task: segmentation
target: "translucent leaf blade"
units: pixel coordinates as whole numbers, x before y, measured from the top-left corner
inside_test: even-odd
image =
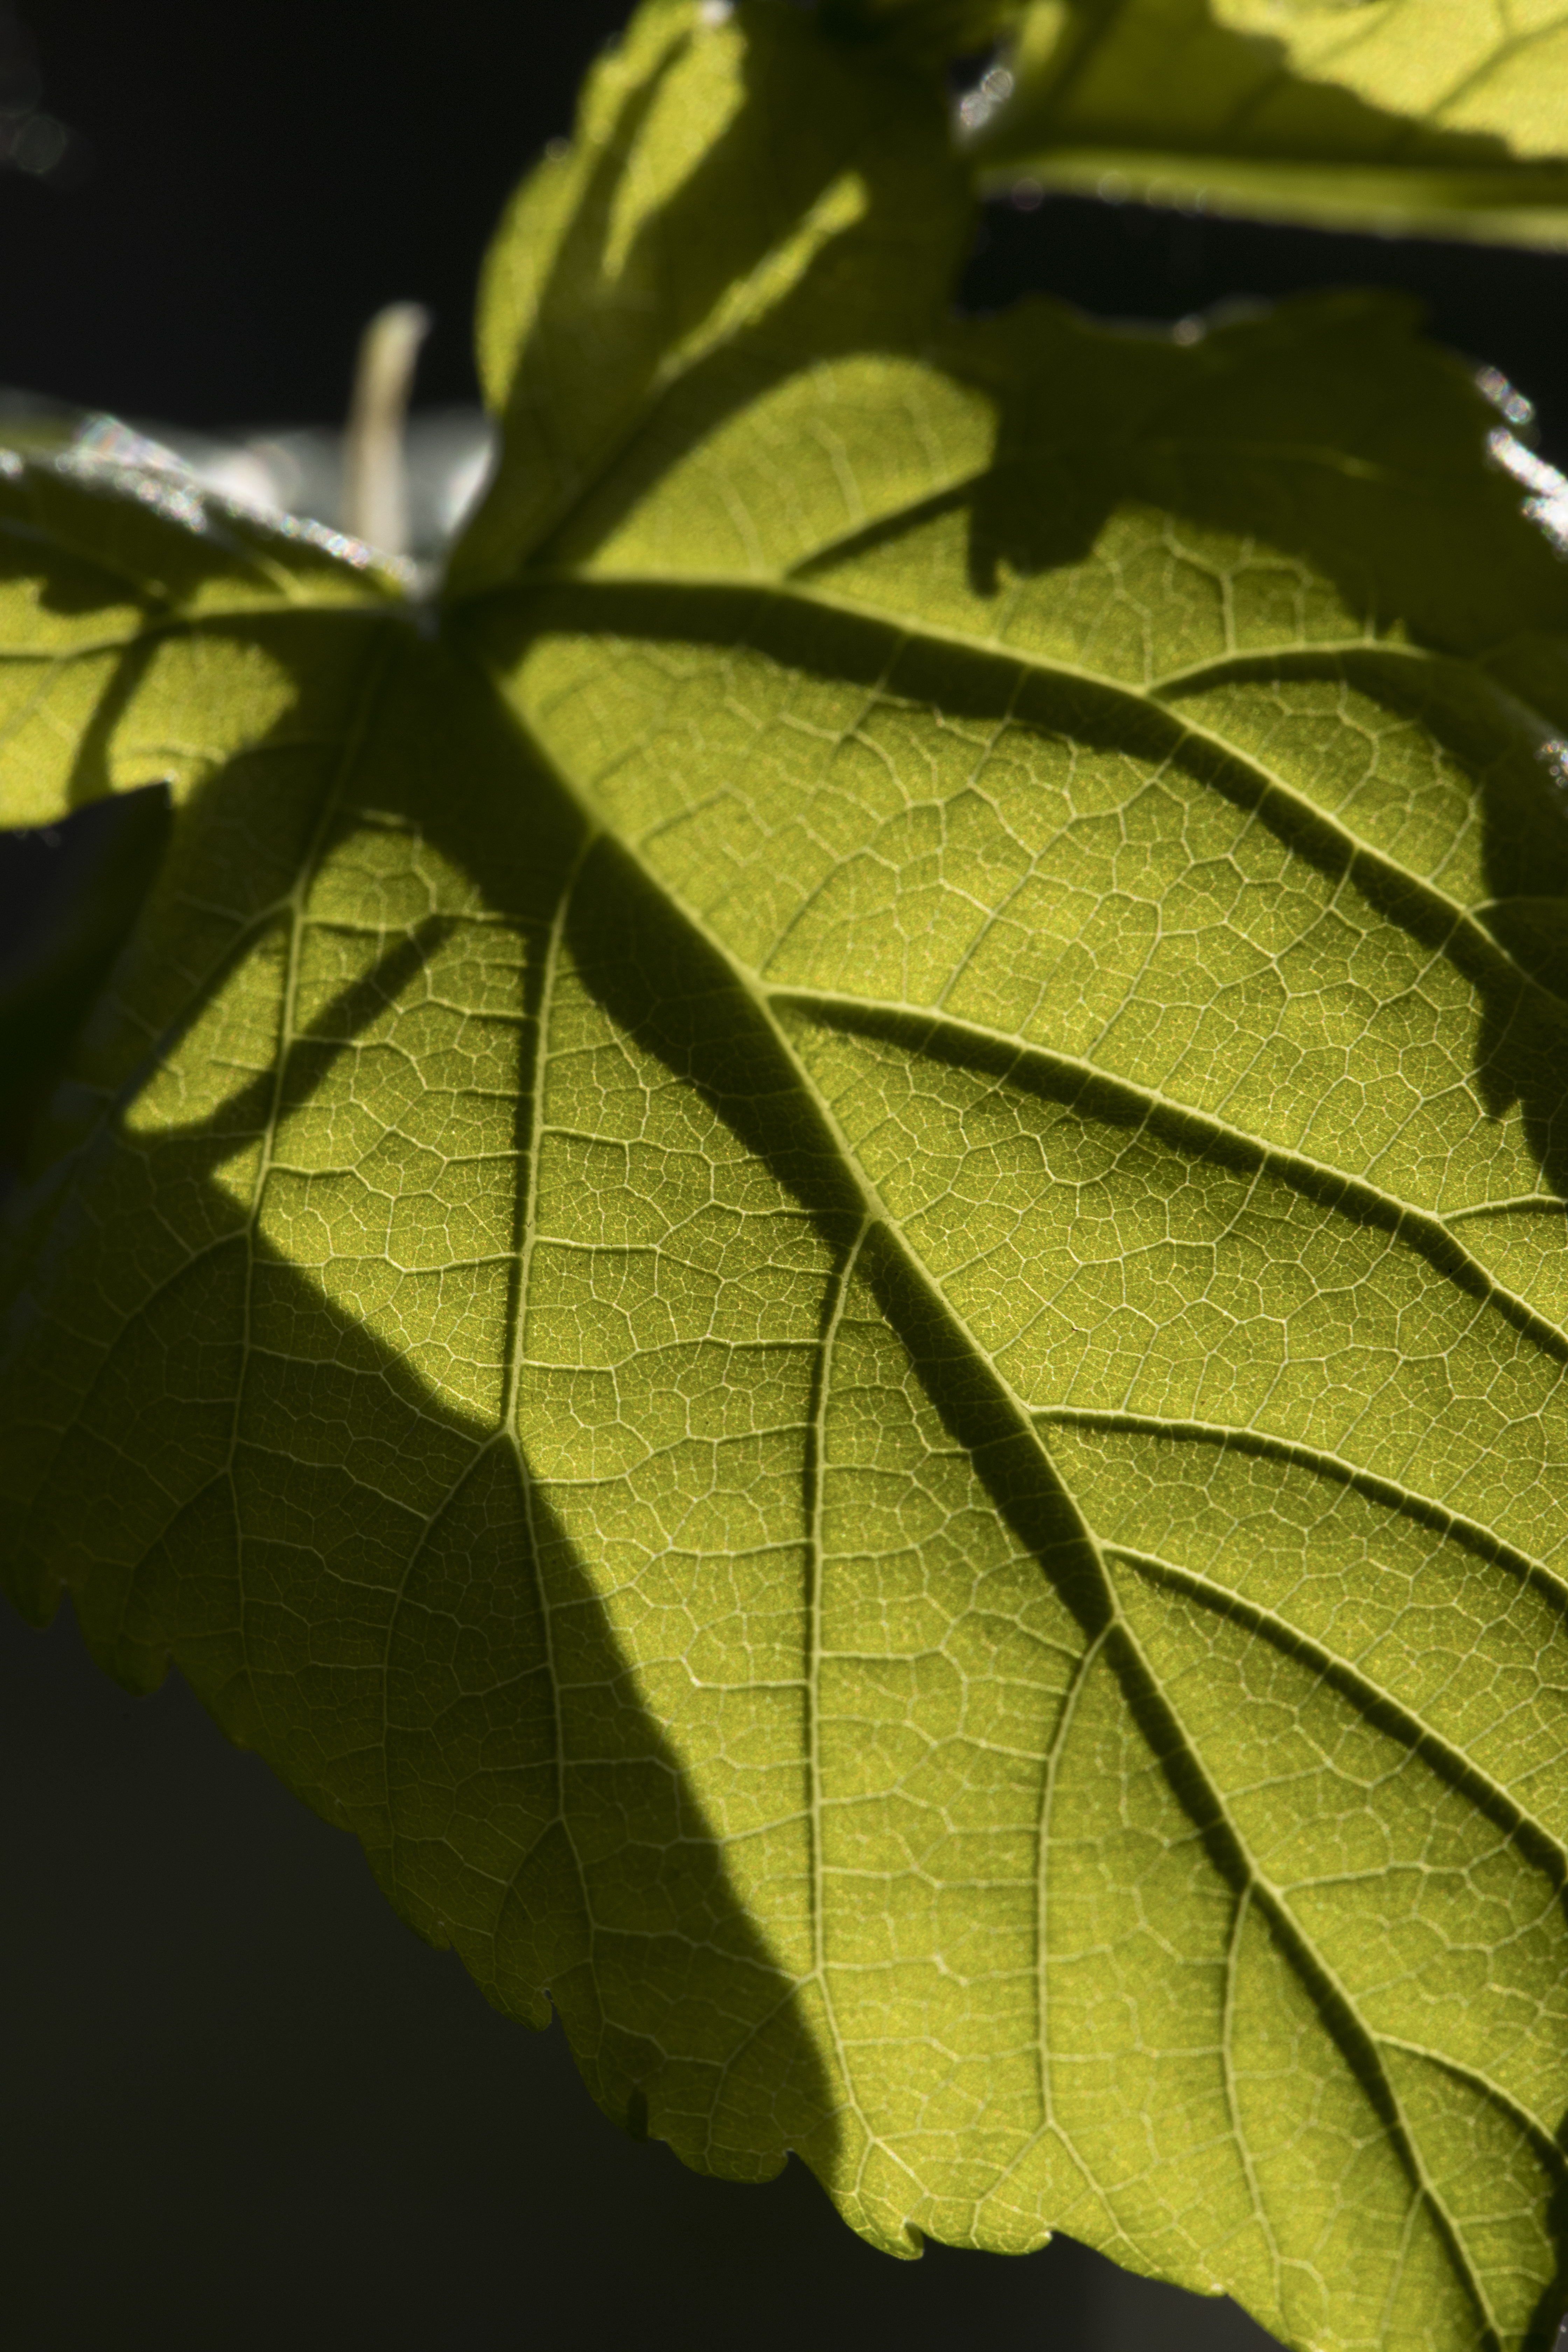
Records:
[[[161,727],[190,748],[168,860],[58,1102],[52,1162],[13,1218],[0,1463],[8,1588],[37,1618],[68,1584],[98,1655],[137,1687],[178,1662],[220,1721],[362,1840],[394,1902],[520,2018],[559,2005],[597,2097],[704,2169],[759,2179],[798,2150],[869,2238],[1026,2249],[1062,2227],[1138,2268],[1236,2296],[1289,2344],[1431,2352],[1549,2343],[1563,2293],[1564,1306],[1561,568],[1485,454],[1486,411],[1394,307],[1334,302],[1180,346],[1089,333],[1047,310],[955,332],[921,278],[867,325],[842,299],[888,187],[869,160],[865,209],[668,302],[612,417],[584,402],[572,482],[532,467],[543,393],[512,410],[513,473],[437,640],[384,605],[167,614]],[[635,37],[668,57],[666,142],[585,142],[637,236],[680,212],[691,15],[668,8]],[[821,36],[763,10],[709,58],[752,138]],[[574,320],[531,294],[499,331],[510,382],[579,383]],[[886,135],[947,236],[963,219],[937,118],[896,105]]]
[[[1184,0],[1175,8],[1150,0],[1121,5],[1081,0],[1041,0],[1026,13],[1013,63],[1016,88],[1001,105],[979,100],[973,112],[975,159],[998,177],[1027,172],[1045,183],[1277,217],[1554,246],[1568,236],[1568,28],[1555,7],[1507,13],[1478,0],[1447,0],[1440,6],[1382,0],[1344,8],[1298,0]]]
[[[767,449],[877,413],[868,369],[823,372],[693,450],[678,489],[638,462],[551,554],[574,572],[473,621],[518,708],[557,766],[766,1006],[856,1180],[867,1231],[823,1350],[824,1502],[816,1685],[823,1958],[835,2048],[870,2144],[857,2193],[865,2227],[887,2201],[944,2236],[1026,2244],[1030,2210],[1192,2285],[1221,2281],[1290,2341],[1529,2339],[1555,2262],[1537,2220],[1554,2178],[1561,1867],[1557,1454],[1564,1440],[1557,1278],[1562,1003],[1508,954],[1510,876],[1560,877],[1568,843],[1541,756],[1553,738],[1479,665],[1519,631],[1561,625],[1561,573],[1480,460],[1481,405],[1375,306],[1238,331],[1204,353],[1114,341],[986,416],[982,334],[945,383],[887,369],[880,412],[918,416],[898,486],[870,433],[864,526],[847,530],[841,478],[774,510]],[[880,1467],[912,1383],[934,1414],[919,1457],[1015,1463],[984,1481],[1009,1558],[1034,1552],[1065,1613],[1003,1681],[1025,1695],[1019,1802],[962,1661],[1027,1606],[980,1607],[984,1552],[951,1547],[933,1513],[912,1586],[851,1444],[837,1488],[836,1365]],[[1439,1579],[1406,1623],[1463,1630],[1365,1654],[1311,1587],[1359,1510],[1380,1567],[1330,1577],[1353,1615],[1384,1575]],[[1056,446],[1080,508],[1061,545],[1032,546],[1005,465],[1049,472]],[[1257,1513],[1295,1523],[1279,1606],[1244,1611]],[[1231,1535],[1194,1570],[1189,1501],[1220,1477],[1237,1484]],[[1454,562],[1414,564],[1386,499],[1444,513]],[[1363,394],[1408,368],[1415,438]],[[1507,1649],[1536,1695],[1498,1712],[1482,1696]],[[1158,1491],[1161,1542],[1118,1535],[1121,1511]],[[952,1386],[965,1352],[989,1402],[967,1429]],[[879,1370],[840,1350],[876,1319],[888,1319]],[[1504,1910],[1466,1958],[1480,1885]],[[1495,2161],[1516,2186],[1509,2221],[1490,2198]],[[867,1528],[840,1570],[828,1530]],[[1507,602],[1468,593],[1491,560]]]

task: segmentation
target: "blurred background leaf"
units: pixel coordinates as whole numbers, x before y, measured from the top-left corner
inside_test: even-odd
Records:
[[[1476,0],[1029,0],[1004,70],[966,102],[964,120],[975,157],[994,173],[1025,170],[1045,185],[1094,189],[1110,178],[1126,194],[1270,217],[1552,246],[1568,243],[1568,11],[1539,7],[1522,24]]]

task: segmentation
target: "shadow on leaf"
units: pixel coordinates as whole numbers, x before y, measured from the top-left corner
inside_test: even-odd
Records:
[[[667,1727],[652,1711],[611,1624],[602,1568],[583,1559],[476,1377],[433,1381],[429,1347],[388,1345],[389,1320],[355,1298],[398,1277],[376,1250],[311,1270],[268,1243],[250,1208],[263,1169],[287,1186],[310,1120],[330,1096],[347,1138],[339,1199],[353,1195],[354,1086],[397,1024],[451,987],[458,934],[483,994],[486,955],[537,941],[579,832],[486,706],[466,722],[439,694],[446,661],[393,620],[394,657],[378,732],[303,754],[272,776],[278,826],[321,894],[347,862],[364,903],[437,868],[458,908],[396,907],[366,944],[343,898],[311,939],[348,962],[340,985],[317,989],[268,875],[246,859],[261,743],[195,792],[68,1084],[61,1157],[13,1207],[21,1279],[9,1313],[8,1586],[37,1622],[68,1585],[93,1654],[131,1687],[154,1687],[172,1659],[230,1736],[256,1748],[326,1818],[358,1832],[386,1893],[425,1936],[452,1945],[500,2007],[541,2024],[549,1987],[596,2098],[629,2129],[668,2139],[698,2168],[763,2179],[795,2147],[832,2173],[837,2105],[791,1979],[759,1934]],[[513,1003],[491,1026],[515,1041],[514,1164],[526,1174],[540,965],[525,954]],[[208,1026],[250,972],[268,1003],[247,1076]],[[226,916],[173,1012],[168,963],[195,904]],[[215,1097],[184,1121],[137,1108],[164,1062]],[[288,1045],[276,1068],[266,1054],[281,1020]]]

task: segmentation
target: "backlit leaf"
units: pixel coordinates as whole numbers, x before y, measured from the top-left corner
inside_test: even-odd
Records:
[[[1486,453],[1490,412],[1390,301],[1320,299],[1184,343],[1095,331],[1047,306],[955,327],[941,299],[965,213],[930,83],[788,13],[660,5],[588,90],[583,146],[524,195],[491,263],[484,347],[510,451],[438,614],[417,613],[364,560],[37,453],[4,480],[8,820],[167,778],[176,810],[168,856],[41,1131],[13,1217],[0,1450],[7,1589],[40,1622],[68,1586],[95,1654],[132,1688],[178,1664],[222,1725],[361,1840],[393,1902],[519,2018],[561,2011],[595,2095],[702,2169],[763,2179],[796,2149],[875,2242],[1027,2249],[1061,2228],[1137,2268],[1236,2297],[1289,2345],[1418,2352],[1550,2345],[1563,2298],[1561,2126],[1568,2098],[1563,1475],[1568,1460],[1565,572]],[[779,131],[813,74],[819,118],[779,182]]]
[[[1554,0],[1517,7],[1500,0],[1031,0],[1017,39],[1011,103],[994,105],[984,89],[969,107],[977,153],[997,173],[1025,170],[1049,185],[1102,190],[1272,216],[1550,245],[1568,243],[1568,13]]]

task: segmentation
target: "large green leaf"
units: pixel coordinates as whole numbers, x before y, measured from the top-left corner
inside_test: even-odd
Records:
[[[1555,0],[1510,6],[1500,0],[1029,0],[1010,67],[982,87],[966,107],[978,157],[1007,179],[1024,168],[1049,185],[1104,190],[1272,216],[1550,245],[1568,243],[1568,12]]]
[[[363,560],[228,517],[142,465],[19,453],[0,482],[8,721],[0,815],[37,823],[78,799],[167,778],[176,807],[169,855],[42,1129],[12,1223],[0,1454],[7,1589],[40,1622],[68,1585],[95,1654],[133,1688],[178,1664],[224,1727],[361,1839],[393,1902],[520,2018],[560,2010],[596,2096],[704,2169],[763,2178],[796,2148],[868,2237],[1026,2249],[1058,2227],[1184,2285],[1231,2292],[1289,2344],[1407,2352],[1547,2345],[1565,2297],[1564,1471],[1568,577],[1485,455],[1489,411],[1393,303],[1337,297],[1179,343],[1099,333],[1045,306],[953,329],[921,254],[961,249],[964,209],[929,84],[763,4],[740,15],[656,5],[586,96],[586,160],[548,166],[492,261],[485,342],[510,446],[436,627]],[[742,204],[807,78],[829,128],[877,92],[876,135],[824,148],[772,219]]]

